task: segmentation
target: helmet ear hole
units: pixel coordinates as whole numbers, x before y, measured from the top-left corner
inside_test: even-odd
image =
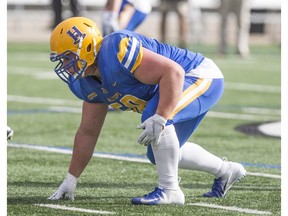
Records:
[[[91,52],[92,48],[91,42],[87,47],[86,52],[87,50],[87,53]]]

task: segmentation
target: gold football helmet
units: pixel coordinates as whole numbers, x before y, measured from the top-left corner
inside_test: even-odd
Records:
[[[101,45],[103,38],[100,31],[95,22],[90,19],[83,17],[73,17],[65,20],[56,26],[51,35],[50,40],[50,60],[53,62],[59,62],[54,70],[61,79],[68,84],[83,76],[83,73],[88,66],[92,65],[95,61],[96,57]]]

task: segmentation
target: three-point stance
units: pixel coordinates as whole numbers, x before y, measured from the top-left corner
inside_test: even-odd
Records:
[[[97,142],[109,105],[116,109],[127,111],[134,111],[142,114],[142,123],[137,127],[142,130],[137,142],[147,147],[147,155],[150,161],[156,165],[159,183],[155,190],[142,197],[132,198],[132,204],[185,204],[185,197],[179,186],[178,177],[178,167],[193,170],[207,172],[215,176],[212,190],[203,195],[207,197],[224,197],[231,186],[238,180],[245,176],[246,171],[241,164],[224,160],[208,152],[197,144],[186,142],[195,130],[209,109],[215,105],[221,97],[223,92],[223,75],[214,62],[201,54],[178,48],[127,30],[117,31],[103,38],[95,23],[89,19],[82,17],[66,19],[56,27],[52,33],[50,42],[51,48],[51,62],[59,62],[54,70],[76,96],[83,101],[82,120],[75,136],[73,152],[67,176],[56,192],[48,198],[52,200],[68,197],[73,201],[77,180],[89,162]]]

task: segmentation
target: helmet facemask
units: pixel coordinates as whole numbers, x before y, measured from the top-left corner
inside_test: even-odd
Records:
[[[84,60],[79,59],[79,56],[75,53],[69,50],[66,51],[58,55],[54,53],[50,53],[50,59],[53,63],[58,61],[58,63],[54,69],[54,70],[61,80],[62,80],[66,83],[69,84],[82,77],[83,77],[85,71],[87,67],[87,62]],[[73,77],[74,79],[71,78]]]

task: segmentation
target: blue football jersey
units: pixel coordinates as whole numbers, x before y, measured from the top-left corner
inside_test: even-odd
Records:
[[[101,82],[92,76],[81,78],[69,84],[69,87],[74,94],[79,98],[88,102],[95,103],[103,103],[111,105],[115,109],[126,111],[130,111],[131,110],[140,113],[142,113],[148,102],[156,93],[158,89],[158,85],[149,85],[142,83],[135,78],[133,73],[142,61],[143,53],[143,47],[170,59],[181,65],[185,72],[188,73],[195,68],[202,62],[204,58],[202,54],[189,51],[185,49],[181,49],[170,45],[161,43],[155,39],[149,38],[131,31],[122,30],[109,35],[104,38],[96,60],[102,78]]]

